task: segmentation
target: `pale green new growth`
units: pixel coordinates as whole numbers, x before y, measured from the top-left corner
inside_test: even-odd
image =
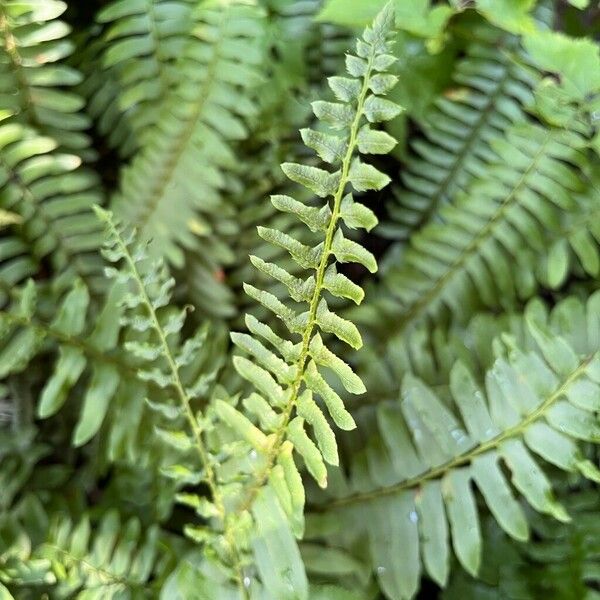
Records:
[[[258,364],[242,358],[233,359],[238,373],[255,387],[276,413],[264,422],[273,424],[267,431],[275,437],[271,445],[264,447],[266,464],[256,476],[253,494],[266,482],[286,440],[290,440],[319,484],[326,486],[327,474],[323,461],[338,465],[338,452],[334,434],[320,405],[312,395],[320,398],[334,422],[343,429],[352,429],[355,425],[342,400],[319,373],[319,366],[327,367],[337,374],[347,391],[361,394],[365,387],[346,363],[325,346],[319,332],[333,335],[356,350],[363,344],[356,326],[330,310],[324,292],[360,303],[365,295],[362,289],[336,270],[335,263],[355,262],[375,273],[377,267],[374,256],[358,243],[345,237],[341,227],[372,229],[377,219],[368,208],[355,201],[349,186],[356,192],[382,189],[389,181],[388,177],[358,157],[358,153],[380,153],[390,151],[394,144],[390,135],[371,129],[369,123],[378,123],[395,117],[401,110],[397,105],[381,97],[395,85],[398,78],[381,73],[394,62],[387,39],[393,23],[393,10],[388,4],[357,44],[357,56],[347,56],[347,65],[351,78],[331,77],[329,84],[339,102],[313,102],[315,116],[331,126],[328,132],[305,129],[301,132],[304,142],[332,167],[334,171],[295,163],[286,163],[281,166],[289,178],[329,201],[321,206],[307,205],[287,196],[273,196],[272,202],[279,210],[293,214],[313,232],[322,232],[325,237],[315,236],[315,246],[309,246],[280,231],[259,226],[259,235],[268,242],[285,249],[301,268],[314,272],[304,278],[293,276],[281,267],[252,256],[252,262],[261,271],[285,285],[294,301],[308,305],[304,312],[287,306],[267,292],[247,286],[247,292],[283,321],[290,333],[300,336],[299,349],[292,351],[267,326],[250,317],[249,327],[252,332],[266,338],[281,356],[277,356],[252,337],[239,334],[232,334],[232,341]],[[312,435],[307,433],[306,424],[311,425]]]

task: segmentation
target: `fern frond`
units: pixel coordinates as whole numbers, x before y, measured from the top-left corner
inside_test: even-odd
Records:
[[[64,514],[54,517],[49,525],[45,541],[28,553],[24,546],[21,551],[21,565],[12,560],[7,583],[18,595],[20,591],[49,588],[53,598],[82,598],[91,596],[106,598],[133,597],[146,597],[149,592],[158,593],[166,575],[165,568],[168,564],[160,554],[167,554],[161,546],[161,534],[156,524],[143,531],[140,521],[134,516],[123,523],[115,510],[105,514],[100,522],[93,527],[87,515],[76,523]],[[37,582],[32,576],[22,577],[32,565],[37,567]],[[44,533],[38,531],[36,537]]]
[[[194,35],[193,29],[202,26],[194,21],[194,8],[198,3],[193,0],[145,0],[139,3],[128,0],[115,0],[102,9],[97,16],[97,21],[107,27],[104,36],[103,68],[108,70],[115,76],[121,91],[118,97],[119,110],[126,116],[138,144],[144,145],[144,138],[149,128],[154,126],[156,117],[173,88],[181,82],[183,71],[177,64]]]
[[[88,120],[80,111],[84,101],[70,89],[81,81],[81,74],[61,61],[72,53],[73,45],[67,38],[70,28],[57,18],[67,9],[66,3],[58,0],[30,0],[26,3],[14,0],[3,0],[0,4],[0,48],[2,80],[0,87],[0,108],[10,111],[20,123],[34,127],[38,133],[55,139],[61,149],[76,153],[86,158],[91,158],[89,137],[83,132],[88,126]]]
[[[533,103],[533,89],[540,78],[539,74],[527,65],[523,54],[517,47],[517,40],[489,28],[479,28],[476,34],[482,38],[467,47],[465,57],[457,63],[452,79],[452,87],[439,97],[423,123],[424,137],[412,143],[412,154],[400,173],[404,189],[395,189],[395,200],[388,205],[391,222],[383,225],[384,233],[395,239],[403,239],[430,219],[446,204],[459,194],[466,191],[470,183],[484,171],[493,152],[489,142],[501,137],[512,124],[527,120],[524,107]]]
[[[255,257],[250,257],[256,268],[285,286],[294,301],[308,306],[308,311],[299,313],[269,293],[247,285],[247,293],[283,321],[290,333],[302,339],[297,343],[282,339],[266,324],[248,315],[246,322],[252,335],[237,333],[232,335],[233,342],[254,360],[239,356],[233,360],[238,373],[249,381],[279,415],[273,431],[274,441],[256,451],[267,451],[268,459],[264,472],[257,477],[259,487],[269,475],[286,437],[301,451],[312,475],[322,487],[327,483],[323,459],[337,465],[335,439],[323,414],[313,399],[313,393],[321,396],[336,424],[344,429],[354,428],[354,422],[343,406],[342,400],[324,380],[316,365],[332,368],[350,393],[363,392],[363,385],[346,364],[326,347],[321,336],[330,333],[355,349],[362,345],[360,334],[354,325],[331,312],[324,297],[326,291],[336,297],[349,298],[360,304],[363,297],[362,289],[336,270],[334,261],[360,263],[372,272],[376,270],[375,259],[365,248],[343,236],[340,220],[348,227],[370,229],[377,223],[374,214],[363,205],[355,202],[351,193],[346,193],[349,184],[358,192],[370,189],[380,189],[390,181],[384,174],[358,158],[358,152],[384,153],[396,144],[392,137],[369,126],[397,115],[401,108],[380,97],[396,83],[396,78],[383,73],[394,60],[387,40],[393,21],[393,10],[388,6],[357,45],[358,56],[348,55],[347,64],[350,78],[332,77],[329,82],[340,103],[318,101],[312,104],[315,115],[330,125],[332,134],[309,129],[301,130],[303,140],[326,162],[337,168],[334,172],[294,163],[285,163],[281,166],[288,177],[322,198],[332,197],[332,202],[319,207],[306,205],[288,196],[272,196],[272,202],[279,211],[292,214],[309,228],[321,242],[309,247],[281,231],[259,227],[259,235],[266,241],[287,251],[302,270],[314,271],[307,279],[294,276],[279,266]],[[305,419],[313,426],[320,451],[307,436],[304,430]],[[273,346],[281,358],[267,349],[259,338]],[[224,418],[235,408],[221,406]],[[343,137],[332,133],[344,130]]]
[[[469,573],[476,574],[480,566],[481,535],[478,510],[472,486],[478,487],[492,515],[509,535],[519,540],[528,539],[528,524],[520,504],[514,497],[513,488],[522,495],[535,510],[568,522],[568,513],[555,498],[550,481],[539,464],[539,458],[564,471],[576,472],[594,481],[600,481],[600,470],[584,456],[577,441],[599,442],[600,436],[596,415],[600,400],[600,339],[595,331],[600,295],[592,295],[585,306],[573,297],[558,304],[549,317],[539,302],[532,302],[521,319],[512,318],[512,327],[519,334],[504,333],[494,342],[495,358],[482,385],[464,364],[457,361],[450,374],[448,385],[452,400],[437,395],[421,380],[409,373],[404,378],[400,401],[379,406],[377,413],[380,435],[372,436],[363,454],[355,459],[349,496],[333,502],[327,510],[336,510],[336,519],[345,511],[346,518],[355,519],[357,507],[370,527],[371,561],[383,589],[389,598],[411,598],[417,591],[423,562],[428,575],[443,586],[447,580],[449,565],[449,537],[459,562]],[[589,332],[586,336],[577,335],[580,327]],[[503,465],[512,473],[508,481]]]
[[[531,270],[537,257],[548,249],[548,232],[559,230],[562,212],[575,208],[573,195],[582,190],[581,169],[586,167],[586,138],[575,130],[543,128],[533,123],[523,123],[512,126],[502,138],[491,143],[494,156],[488,165],[484,179],[474,181],[466,193],[440,211],[441,223],[431,223],[415,234],[400,263],[390,266],[384,277],[391,301],[383,309],[394,313],[394,326],[385,328],[389,333],[405,331],[429,316],[437,318],[446,310],[462,321],[480,306],[508,308],[531,296],[537,284]]]
[[[233,568],[239,586],[243,588],[243,577],[234,534],[227,520],[224,494],[216,473],[218,458],[204,440],[203,428],[212,426],[210,420],[195,408],[198,397],[206,393],[208,385],[215,374],[204,368],[198,371],[192,368],[206,339],[206,328],[202,328],[180,345],[173,343],[174,338],[181,333],[188,309],[174,311],[167,309],[175,281],[168,276],[164,263],[148,261],[145,243],[134,243],[134,233],[116,225],[110,213],[96,207],[97,216],[106,224],[107,240],[104,255],[112,263],[123,263],[122,269],[110,268],[106,273],[118,282],[130,286],[130,291],[123,299],[124,312],[123,321],[136,331],[146,335],[143,340],[127,341],[124,348],[142,362],[138,370],[138,377],[146,381],[150,381],[169,392],[167,399],[147,400],[148,407],[161,417],[162,426],[156,430],[165,445],[175,450],[176,464],[172,464],[162,470],[163,474],[174,481],[180,487],[205,483],[210,493],[210,499],[191,493],[183,493],[178,496],[179,501],[194,508],[199,516],[213,521],[214,529],[207,529],[188,526],[185,531],[190,538],[221,549],[223,563]],[[188,466],[188,456],[191,452],[199,459]],[[227,548],[223,551],[221,537],[226,539]]]
[[[221,197],[230,176],[236,169],[236,161],[230,145],[248,133],[243,121],[255,111],[254,103],[240,90],[247,90],[258,82],[257,64],[262,60],[262,53],[252,41],[262,35],[261,13],[254,7],[234,3],[214,8],[202,5],[198,7],[198,39],[181,62],[183,81],[159,115],[160,126],[149,132],[146,146],[123,173],[121,189],[111,204],[117,216],[127,222],[135,224],[142,239],[156,241],[155,247],[171,262],[179,267],[183,265],[183,247],[201,252],[203,245],[210,246],[212,229],[209,216],[218,211],[222,220],[228,210]]]
[[[94,291],[103,287],[99,272],[101,264],[96,255],[102,240],[102,232],[90,207],[101,200],[98,188],[98,178],[94,172],[81,166],[81,159],[77,156],[55,152],[57,141],[39,135],[28,127],[9,121],[0,121],[0,180],[3,185],[0,195],[0,207],[18,216],[18,221],[9,227],[0,243],[3,249],[0,266],[0,279],[6,291],[38,272],[44,263],[57,275],[68,273],[82,276]]]

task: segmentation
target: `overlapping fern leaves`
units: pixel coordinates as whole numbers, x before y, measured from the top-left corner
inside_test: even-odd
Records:
[[[386,224],[386,232],[395,239],[403,238],[425,223],[460,192],[465,192],[470,182],[484,171],[491,154],[489,145],[492,140],[501,137],[510,124],[525,121],[524,107],[533,104],[533,89],[540,77],[536,70],[526,64],[525,56],[518,49],[518,42],[515,38],[486,27],[479,27],[474,33],[479,39],[467,47],[466,56],[456,65],[451,88],[437,100],[427,116],[422,138],[414,141],[412,155],[403,167],[400,177],[405,187],[395,191],[396,201],[389,205],[390,223]]]
[[[2,189],[0,196],[0,207],[19,216],[18,222],[9,227],[9,235],[3,237],[0,270],[3,295],[14,285],[48,268],[57,276],[66,272],[83,277],[93,289],[99,287],[97,251],[102,239],[100,230],[91,210],[91,205],[102,201],[98,177],[81,163],[94,156],[89,147],[89,138],[83,131],[88,125],[88,119],[79,112],[84,100],[68,89],[80,82],[81,74],[61,62],[72,50],[72,43],[65,38],[70,28],[57,19],[67,7],[59,1],[21,3],[7,0],[0,5],[1,50],[0,131],[1,156],[0,161]]]
[[[346,58],[347,76],[328,78],[342,61],[349,31],[313,20],[314,14],[346,23],[371,4],[313,0],[109,0],[99,10],[55,0],[0,0],[0,598],[203,598],[214,600],[347,600],[413,598],[426,577],[427,590],[448,585],[444,597],[584,595],[597,578],[596,555],[589,542],[597,505],[571,502],[570,493],[598,489],[599,300],[598,147],[597,120],[600,64],[594,43],[550,31],[559,20],[534,21],[528,8],[501,3],[398,3],[401,56],[415,57],[403,71],[454,68],[451,85],[436,98],[425,122],[422,117],[433,93],[406,85],[408,120],[394,121],[400,109],[385,96],[394,87],[393,9],[388,5]],[[397,143],[384,129],[407,136],[409,155],[386,156]],[[320,94],[326,80],[336,100],[314,102],[312,118],[306,96]],[[388,223],[382,240],[371,203],[378,201]],[[102,203],[101,185],[112,195],[112,213],[90,207]],[[105,223],[107,271],[98,257]],[[382,255],[382,274],[361,289]],[[573,557],[571,569],[553,560],[559,552]],[[576,8],[559,13],[572,30]],[[100,177],[88,166],[98,150]],[[393,192],[383,171],[399,175]]]
[[[222,192],[232,185],[231,175],[236,169],[235,160],[229,144],[246,136],[247,129],[243,121],[253,114],[255,107],[248,94],[241,92],[258,83],[259,73],[256,68],[261,59],[261,44],[249,43],[262,35],[261,12],[254,7],[234,3],[220,9],[197,5],[198,16],[193,35],[194,39],[180,58],[178,66],[182,76],[181,84],[165,103],[158,115],[157,126],[150,130],[143,148],[123,174],[120,191],[111,204],[116,215],[127,222],[135,224],[142,239],[154,239],[168,261],[178,266],[184,265],[183,248],[198,249],[203,241],[209,245],[213,231],[209,214],[221,211],[221,217],[227,214],[228,208],[222,201]]]
[[[378,434],[371,436],[363,452],[355,457],[346,497],[328,506],[341,521],[340,531],[344,530],[345,519],[356,523],[357,511],[368,515],[371,563],[388,598],[410,598],[417,592],[421,569],[442,586],[448,578],[450,542],[459,561],[468,572],[476,575],[481,561],[481,537],[477,504],[472,487],[477,486],[493,516],[507,533],[520,541],[528,538],[528,524],[520,504],[514,497],[513,487],[536,510],[568,522],[568,513],[554,497],[550,481],[538,459],[564,470],[579,473],[597,483],[600,472],[578,447],[578,440],[598,442],[600,432],[595,415],[598,408],[599,339],[596,329],[599,296],[595,293],[585,305],[572,297],[558,304],[551,315],[535,300],[522,316],[498,325],[505,333],[494,342],[495,356],[482,381],[460,361],[453,366],[447,381],[448,393],[438,394],[411,373],[405,375],[399,401],[382,403],[377,409]],[[484,327],[487,334],[480,346],[489,348],[492,327]],[[511,474],[509,482],[502,467],[503,463]]]

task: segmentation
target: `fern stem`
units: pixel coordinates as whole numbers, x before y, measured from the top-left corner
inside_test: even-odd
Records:
[[[55,329],[48,324],[18,316],[0,309],[0,322],[4,320],[19,327],[28,328],[43,336],[52,338],[61,344],[76,348],[96,361],[113,365],[121,374],[130,379],[138,379],[136,369],[120,360],[118,356],[101,352],[86,341],[82,339],[67,335]],[[147,382],[154,386],[158,385],[153,382]]]
[[[195,443],[195,447],[204,471],[204,479],[210,491],[213,501],[224,531],[224,535],[230,548],[239,588],[245,590],[243,583],[243,572],[241,561],[234,534],[227,518],[224,502],[210,458],[202,437],[202,433],[190,403],[190,399],[181,380],[176,362],[167,339],[130,251],[112,222],[108,221],[109,226],[124,257],[137,286],[143,302],[147,309],[154,330],[162,348],[162,352],[171,373],[171,383],[175,390],[191,430]]]
[[[347,150],[342,162],[340,181],[334,196],[332,214],[327,230],[322,255],[316,272],[315,287],[310,303],[308,322],[303,334],[301,351],[298,359],[295,364],[296,376],[291,386],[292,392],[288,403],[283,414],[283,420],[281,425],[275,433],[275,441],[270,450],[266,466],[258,475],[255,482],[248,491],[246,497],[241,505],[241,510],[247,510],[252,504],[258,492],[266,482],[275,463],[281,446],[285,440],[285,434],[293,413],[299,394],[308,358],[310,344],[316,324],[316,316],[323,289],[323,283],[331,252],[333,240],[340,214],[341,203],[348,181],[348,176],[353,155],[356,148],[358,131],[363,113],[365,100],[368,92],[374,57],[373,50],[368,61],[367,71],[364,77],[361,91],[357,103],[356,114],[350,128],[350,136]]]
[[[9,21],[4,6],[4,2],[0,0],[0,37],[3,41],[3,45],[7,54],[17,82],[18,91],[21,102],[21,107],[23,111],[28,113],[28,120],[31,125],[37,126],[40,124],[31,110],[33,103],[29,83],[23,73],[23,68],[22,59],[18,51],[17,43],[10,27]]]
[[[345,506],[369,501],[384,496],[392,495],[405,490],[417,487],[430,480],[440,478],[447,472],[460,467],[470,462],[479,456],[496,448],[503,442],[522,433],[524,429],[536,421],[560,398],[566,393],[570,385],[582,375],[589,364],[594,359],[595,353],[588,356],[568,375],[560,386],[543,402],[534,410],[528,414],[517,424],[505,430],[489,440],[474,447],[465,453],[437,467],[430,469],[419,475],[390,486],[380,488],[370,492],[355,494],[333,501],[328,504],[314,507],[317,511],[322,512]]]

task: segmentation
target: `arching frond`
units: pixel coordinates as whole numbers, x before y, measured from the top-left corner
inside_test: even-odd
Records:
[[[527,540],[529,527],[520,503],[515,498],[514,490],[524,497],[533,509],[566,522],[570,516],[556,498],[539,459],[565,471],[576,472],[594,481],[600,481],[600,470],[584,456],[578,444],[579,440],[598,442],[600,435],[596,415],[600,400],[600,341],[595,326],[600,308],[600,295],[594,294],[585,305],[573,298],[563,301],[548,315],[538,301],[530,304],[523,318],[512,320],[512,327],[494,342],[495,360],[480,382],[461,361],[453,367],[448,380],[449,398],[436,394],[423,381],[410,374],[405,375],[399,402],[380,405],[377,412],[379,434],[370,439],[365,450],[354,459],[349,495],[329,505],[343,526],[347,518],[356,523],[357,509],[369,525],[371,563],[388,598],[411,598],[417,591],[422,568],[442,586],[448,578],[450,542],[460,563],[469,572],[476,575],[481,561],[481,529],[473,487],[477,487],[494,518],[508,534],[518,540]],[[509,481],[503,466],[512,474]]]
[[[246,136],[244,120],[256,110],[247,94],[239,94],[258,82],[256,66],[263,58],[259,47],[250,41],[262,35],[261,14],[256,8],[231,2],[228,6],[214,7],[199,5],[197,43],[188,49],[185,57],[181,59],[182,83],[157,116],[160,126],[149,131],[146,145],[123,173],[120,191],[113,200],[112,205],[116,215],[127,222],[135,224],[143,240],[154,239],[162,255],[177,266],[183,266],[182,246],[201,252],[204,245],[210,246],[212,229],[210,215],[218,211],[221,221],[231,211],[222,200],[223,191],[228,187],[228,178],[236,169],[236,162],[230,144]]]
[[[0,282],[3,304],[12,287],[48,268],[56,276],[68,273],[82,276],[94,291],[103,287],[99,271],[101,264],[96,253],[102,242],[101,229],[91,209],[92,205],[101,201],[97,175],[92,171],[81,166],[81,158],[56,151],[57,142],[51,138],[41,136],[29,127],[9,119],[0,122],[0,207],[18,216],[17,221],[6,229],[0,241]]]
[[[462,321],[480,306],[509,308],[532,294],[537,287],[532,268],[538,256],[548,251],[549,233],[560,229],[561,213],[575,208],[574,195],[583,189],[580,169],[586,165],[586,138],[574,130],[544,128],[532,123],[520,123],[507,130],[504,138],[495,140],[491,145],[494,155],[487,167],[485,178],[474,181],[466,193],[440,211],[441,222],[429,224],[413,236],[409,247],[399,263],[390,266],[385,275],[385,284],[393,301],[383,301],[383,310],[394,315],[394,326],[386,328],[389,333],[407,330],[428,316],[439,317],[446,310]]]
[[[16,0],[1,0],[0,5],[0,72],[2,76],[0,84],[0,110],[10,112],[19,123],[33,127],[38,134],[54,138],[61,149],[76,153],[88,158],[93,155],[89,149],[89,140],[84,131],[88,126],[88,120],[80,111],[84,101],[70,89],[81,81],[81,73],[63,63],[63,59],[71,54],[74,45],[67,39],[70,28],[57,18],[67,9],[66,3],[58,0],[30,0],[23,2]]]

